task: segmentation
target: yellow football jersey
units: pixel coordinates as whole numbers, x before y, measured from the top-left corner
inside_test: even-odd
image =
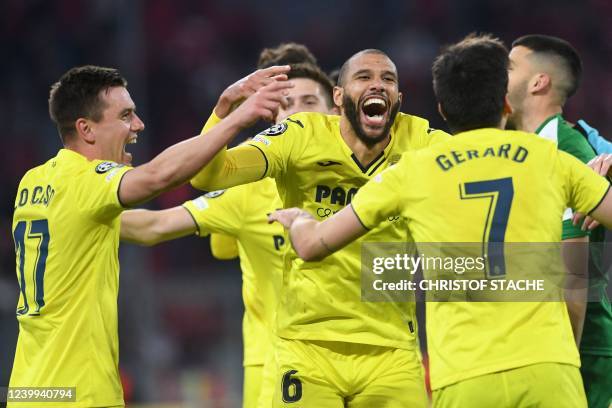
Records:
[[[211,233],[222,233],[237,238],[243,283],[242,290],[245,312],[243,319],[244,365],[263,365],[267,355],[271,350],[271,332],[277,304],[277,294],[280,289],[282,262],[281,254],[286,242],[282,225],[275,223],[270,225],[267,221],[267,214],[282,207],[274,180],[267,178],[260,181],[206,194],[194,200],[186,202],[184,206],[193,217],[198,227],[198,236],[205,236]]]
[[[411,349],[415,347],[416,322],[413,303],[361,302],[360,242],[365,241],[403,241],[405,229],[396,217],[391,216],[387,221],[360,240],[319,262],[302,262],[291,248],[286,253],[283,281],[277,317],[278,336],[291,339],[338,341]],[[391,141],[381,154],[370,163],[360,164],[341,136],[339,126],[340,117],[315,113],[299,113],[261,133],[247,143],[260,151],[265,159],[265,175],[275,178],[284,207],[302,207],[320,220],[324,220],[350,203],[357,190],[391,163],[396,162],[404,152],[425,147],[439,140],[447,140],[448,134],[430,129],[427,120],[402,113],[398,114],[391,131]]]
[[[119,269],[118,256],[121,204],[118,197],[118,188],[122,177],[130,168],[112,162],[90,161],[74,151],[62,149],[55,158],[27,172],[20,183],[15,203],[13,230],[16,252],[16,265],[20,291],[17,314],[20,329],[9,387],[76,387],[76,403],[28,403],[29,407],[64,407],[68,405],[76,407],[111,406],[123,405],[123,396],[118,367],[118,345],[117,304]],[[24,405],[9,403],[8,407]]]
[[[568,205],[585,214],[594,209],[609,188],[608,182],[576,159],[557,149],[555,144],[528,133],[495,129],[481,129],[456,135],[446,143],[404,155],[399,163],[362,188],[352,202],[353,209],[364,225],[373,228],[391,215],[400,214],[406,219],[409,233],[416,242],[483,242],[483,232],[486,242],[558,242],[561,238],[561,218]],[[471,377],[542,362],[558,362],[579,366],[579,359],[565,304],[561,302],[427,302],[427,329],[432,388],[436,389]]]

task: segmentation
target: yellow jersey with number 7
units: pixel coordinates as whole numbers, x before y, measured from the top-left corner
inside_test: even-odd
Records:
[[[392,214],[401,214],[406,219],[409,231],[416,243],[520,242],[542,243],[559,242],[561,238],[561,217],[568,206],[587,214],[599,204],[609,187],[609,183],[575,158],[557,149],[556,145],[532,134],[490,128],[465,132],[455,136],[445,143],[415,152],[405,153],[400,161],[363,187],[351,202],[356,214],[366,228],[373,228]],[[427,330],[432,386],[434,390],[476,376],[543,362],[554,362],[579,366],[579,359],[565,303],[556,301],[542,302],[427,302]]]

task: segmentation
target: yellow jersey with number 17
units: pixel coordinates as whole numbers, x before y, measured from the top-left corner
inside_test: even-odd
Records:
[[[366,228],[373,228],[392,214],[401,214],[407,221],[408,229],[416,243],[453,243],[480,242],[489,242],[559,242],[561,238],[561,217],[568,206],[586,214],[592,211],[602,199],[609,187],[609,183],[575,158],[557,149],[555,144],[528,133],[495,129],[480,129],[459,134],[447,142],[419,151],[405,154],[397,165],[387,170],[360,190],[352,202],[353,209]],[[540,302],[427,302],[427,332],[433,390],[476,376],[543,362],[563,363],[578,366],[580,362],[565,303],[556,301]]]
[[[118,371],[118,343],[117,306],[119,263],[118,256],[121,204],[118,197],[118,189],[123,175],[132,168],[111,162],[89,161],[83,156],[71,150],[61,149],[57,156],[42,165],[28,171],[19,184],[12,226],[16,252],[16,267],[20,290],[17,312],[19,333],[9,387],[75,387],[75,402],[29,402],[27,407],[107,407],[124,405],[123,394]],[[19,403],[9,403],[8,407],[24,406]]]

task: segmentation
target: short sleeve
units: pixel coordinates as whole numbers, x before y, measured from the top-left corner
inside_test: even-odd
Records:
[[[364,227],[368,229],[372,229],[389,217],[401,213],[401,204],[406,199],[401,193],[406,189],[401,186],[405,181],[407,172],[405,168],[409,161],[410,153],[405,153],[397,164],[393,165],[376,176],[363,186],[356,194],[351,203],[352,208]]]
[[[566,183],[564,184],[570,207],[581,213],[588,214],[596,208],[604,197],[610,186],[609,182],[604,178],[595,173],[592,169],[567,153],[559,151],[558,157],[566,178]]]
[[[263,177],[270,177],[277,178],[283,175],[286,171],[290,161],[299,147],[300,143],[306,139],[305,133],[311,131],[310,126],[310,122],[306,121],[299,113],[286,119],[282,122],[274,125],[260,133],[244,144],[246,144],[254,147],[260,151],[266,160],[266,170]]]
[[[86,177],[79,177],[75,182],[74,187],[79,210],[99,221],[103,221],[117,217],[125,208],[120,201],[119,196],[119,189],[122,178],[132,167],[109,161],[98,161],[91,161],[84,170]]]
[[[225,190],[221,190],[210,192],[190,201],[185,202],[183,206],[192,216],[198,228],[198,235],[203,237],[211,233],[220,233],[232,236],[237,236],[243,224],[246,194],[245,186],[239,186]]]

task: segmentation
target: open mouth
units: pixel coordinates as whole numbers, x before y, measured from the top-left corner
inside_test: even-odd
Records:
[[[370,96],[365,98],[361,105],[360,115],[362,123],[368,127],[373,128],[379,128],[385,125],[388,113],[388,103],[385,97],[377,95],[375,96]]]
[[[137,136],[132,136],[134,137],[130,137],[124,146],[122,154],[122,163],[125,164],[130,165],[132,161],[132,154],[126,151],[127,145],[132,144],[136,144],[137,142]]]

